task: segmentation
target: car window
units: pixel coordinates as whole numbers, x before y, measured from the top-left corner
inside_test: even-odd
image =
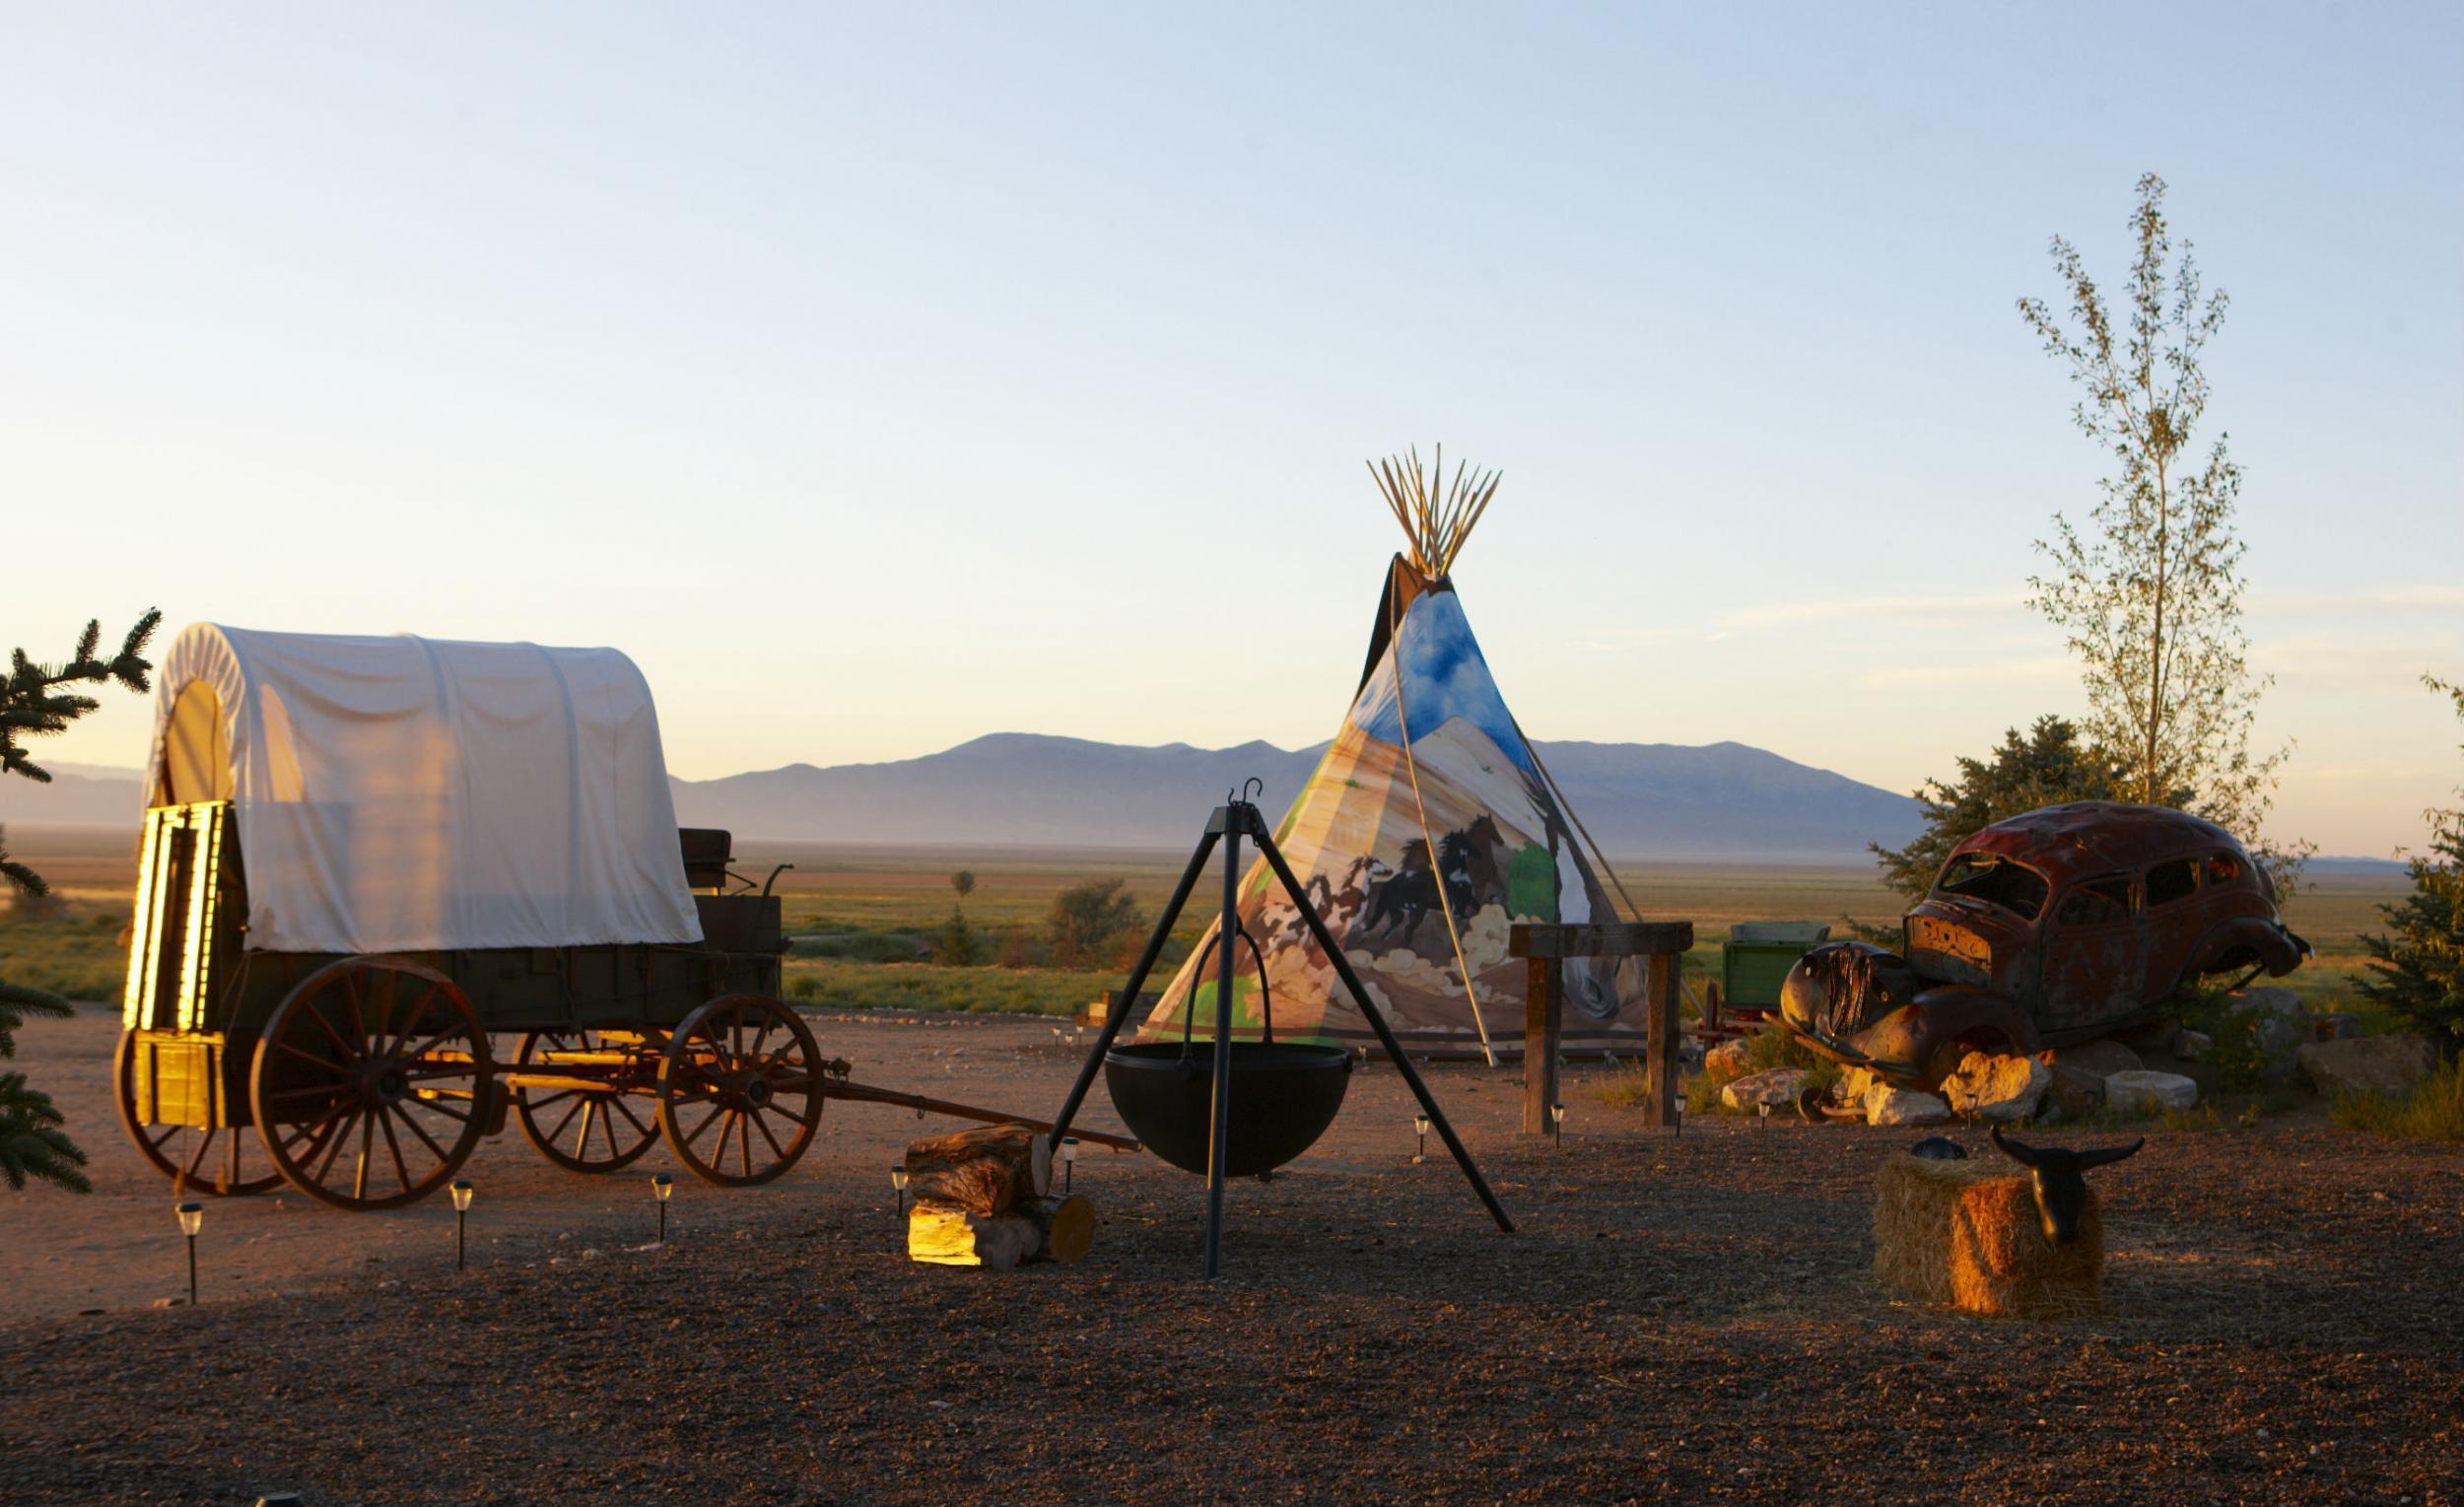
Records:
[[[2077,887],[2066,897],[2058,914],[2058,922],[2065,925],[2093,925],[2127,919],[2131,909],[2132,887],[2127,876],[2113,876],[2087,882]]]
[[[2042,909],[2049,887],[2044,877],[2019,863],[1991,855],[1971,854],[1952,857],[1937,883],[1935,894],[1982,901],[2032,920]]]
[[[2198,883],[2199,860],[2193,858],[2183,858],[2162,863],[2149,870],[2147,881],[2148,906],[2154,909],[2184,899],[2195,893]]]
[[[2211,888],[2244,883],[2248,876],[2248,865],[2236,856],[2217,853],[2206,859],[2206,882]]]

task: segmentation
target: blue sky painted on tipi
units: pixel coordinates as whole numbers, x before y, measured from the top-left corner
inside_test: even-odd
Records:
[[[1454,590],[1425,591],[1407,609],[1388,652],[1356,700],[1348,719],[1353,726],[1391,743],[1402,743],[1406,717],[1416,743],[1452,719],[1461,718],[1485,733],[1505,754],[1528,773],[1535,774],[1528,751],[1495,685]],[[1394,677],[1398,664],[1404,678],[1402,705],[1398,708]]]

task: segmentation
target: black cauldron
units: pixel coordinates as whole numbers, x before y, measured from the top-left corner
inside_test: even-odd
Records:
[[[1340,1110],[1353,1067],[1352,1055],[1342,1047],[1266,1042],[1231,1043],[1226,1174],[1235,1178],[1269,1171],[1299,1156],[1321,1136]],[[1208,1169],[1214,1043],[1202,1040],[1194,1043],[1166,1042],[1114,1047],[1105,1058],[1106,1084],[1119,1114],[1145,1147],[1176,1167],[1204,1176]]]

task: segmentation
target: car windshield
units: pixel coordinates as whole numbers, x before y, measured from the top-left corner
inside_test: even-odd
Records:
[[[1972,854],[1955,856],[1946,867],[1934,891],[1937,896],[1984,902],[2031,920],[2040,912],[2048,892],[2047,881],[2034,871],[2009,859],[1990,855]]]

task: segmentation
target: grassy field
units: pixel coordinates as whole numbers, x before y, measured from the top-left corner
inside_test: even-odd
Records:
[[[787,990],[797,998],[831,1006],[1065,1014],[1125,981],[1127,955],[1106,959],[1103,967],[946,967],[926,960],[954,902],[962,904],[988,959],[1034,942],[1057,893],[1090,878],[1122,878],[1151,924],[1186,860],[1185,855],[1108,850],[910,851],[802,844],[746,845],[738,869],[761,877],[774,862],[794,864],[776,881],[794,951],[787,965]],[[0,977],[84,999],[117,999],[125,970],[125,928],[134,874],[132,839],[112,829],[20,826],[10,829],[11,850],[52,881],[55,898],[0,913]],[[1715,973],[1728,925],[1744,920],[1782,919],[1881,925],[1894,922],[1902,908],[1868,868],[1628,863],[1616,865],[1626,891],[1647,917],[1692,919],[1699,942],[1687,961],[1688,973]],[[2321,875],[2288,909],[2288,922],[2317,947],[2318,958],[2285,982],[2317,1008],[2351,1007],[2363,957],[2360,935],[2377,925],[2377,908],[2406,892],[2401,875]],[[1165,955],[1174,964],[1194,945],[1207,919],[1202,892]],[[976,875],[975,891],[959,903],[948,877],[962,867]],[[1119,953],[1133,952],[1143,930],[1121,941]]]

